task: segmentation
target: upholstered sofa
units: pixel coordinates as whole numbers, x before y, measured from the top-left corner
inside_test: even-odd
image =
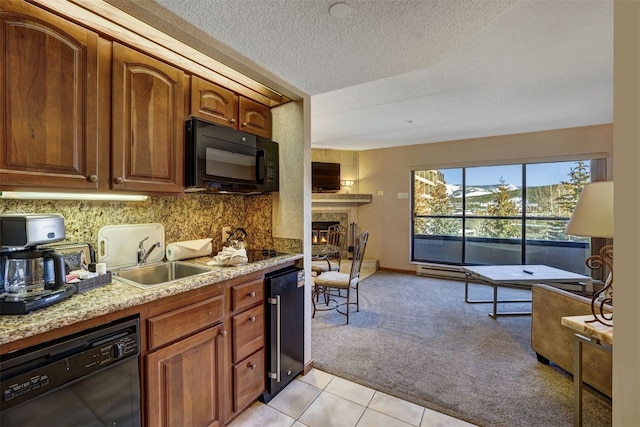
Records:
[[[546,364],[551,362],[568,372],[573,374],[574,348],[574,332],[561,324],[561,317],[591,314],[591,299],[543,284],[532,286],[532,304],[531,345],[539,361]],[[590,346],[583,346],[583,381],[602,393],[611,397],[612,383],[612,354]]]

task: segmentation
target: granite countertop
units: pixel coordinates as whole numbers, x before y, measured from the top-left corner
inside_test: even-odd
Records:
[[[166,285],[143,289],[121,282],[115,275],[111,284],[94,289],[82,294],[76,294],[66,300],[46,308],[22,315],[0,315],[0,345],[43,333],[55,329],[91,319],[103,315],[144,304],[152,301],[204,287],[209,286],[271,267],[294,261],[302,258],[303,254],[285,254],[239,266],[228,267],[212,266],[211,272],[194,277],[182,279]],[[211,260],[211,256],[184,261],[204,265]]]

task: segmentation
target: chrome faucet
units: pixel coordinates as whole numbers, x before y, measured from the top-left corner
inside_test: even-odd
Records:
[[[157,248],[161,246],[160,242],[157,242],[150,247],[148,251],[144,249],[144,242],[149,239],[149,235],[139,242],[137,253],[138,265],[142,265],[145,264],[148,258],[153,251]]]

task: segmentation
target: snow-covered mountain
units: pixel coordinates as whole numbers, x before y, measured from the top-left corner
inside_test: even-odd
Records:
[[[471,197],[488,195],[493,194],[499,192],[499,185],[487,185],[471,186],[467,186],[467,197]],[[453,184],[446,184],[446,189],[448,197],[462,198],[463,194],[461,185]],[[511,184],[505,184],[509,191],[519,190],[518,186]]]

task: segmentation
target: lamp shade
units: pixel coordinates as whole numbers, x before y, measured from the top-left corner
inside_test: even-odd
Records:
[[[573,212],[566,230],[566,234],[582,236],[605,238],[613,238],[613,198],[614,188],[613,181],[602,181],[590,183],[584,186],[577,204]]]

